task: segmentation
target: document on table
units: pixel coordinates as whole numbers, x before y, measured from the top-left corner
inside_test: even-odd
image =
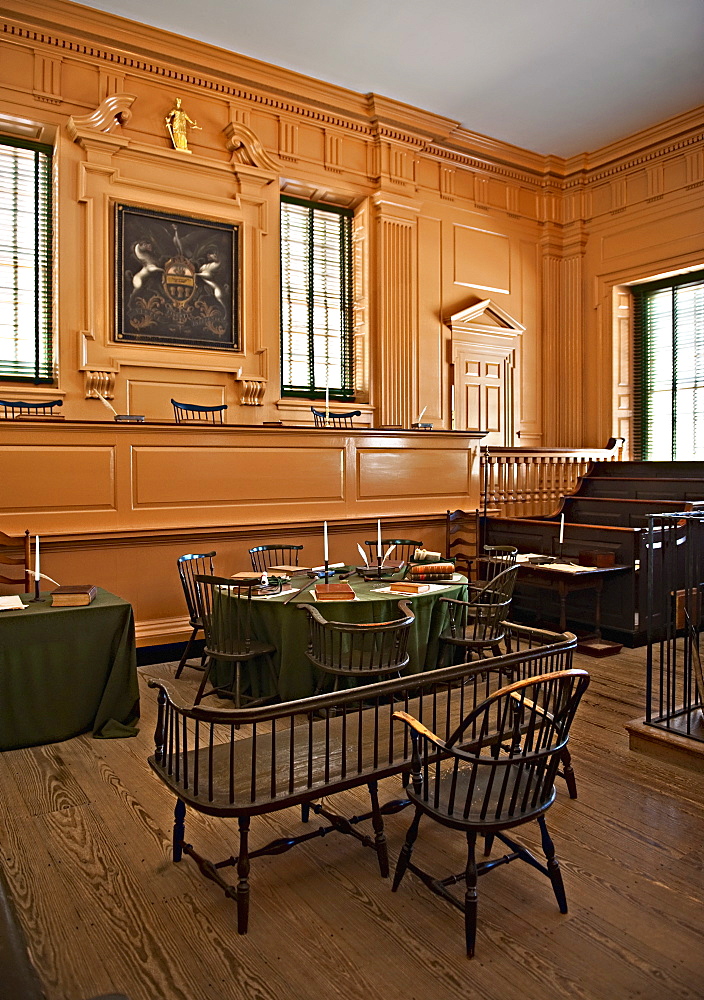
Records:
[[[549,557],[534,553],[526,553],[528,554],[518,555],[516,560],[519,565],[558,572],[574,574],[588,573],[598,571],[599,567],[590,567],[572,563],[551,561],[554,557]]]
[[[5,610],[23,610],[28,606],[23,603],[18,595],[11,595],[7,596],[0,596],[0,611]]]

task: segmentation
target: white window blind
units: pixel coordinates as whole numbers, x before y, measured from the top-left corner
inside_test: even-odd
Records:
[[[636,406],[640,413],[640,440],[636,439],[636,449],[643,460],[704,460],[704,272],[696,272],[633,288]]]
[[[52,382],[54,378],[52,341],[52,258],[51,148],[0,138],[0,379],[30,381],[36,384]]]
[[[351,211],[282,197],[281,210],[281,334],[282,394],[318,398],[323,398],[327,387],[331,398],[353,400],[351,360]]]

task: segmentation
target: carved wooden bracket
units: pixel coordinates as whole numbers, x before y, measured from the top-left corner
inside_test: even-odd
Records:
[[[132,115],[131,106],[137,98],[133,95],[121,93],[106,97],[92,113],[82,116],[70,116],[67,125],[68,134],[73,141],[77,141],[85,135],[97,132],[106,133],[115,130],[117,126],[122,126],[128,123]]]
[[[224,129],[226,140],[226,147],[231,153],[231,161],[234,166],[240,165],[253,167],[275,173],[279,172],[279,166],[276,162],[266,151],[255,133],[248,127],[241,122],[231,121]]]
[[[84,371],[84,382],[85,398],[98,398],[102,396],[107,399],[114,399],[115,372],[103,371]]]
[[[263,399],[267,384],[268,379],[260,377],[244,376],[240,369],[235,375],[235,382],[238,383],[240,394],[239,405],[258,406],[263,405]]]

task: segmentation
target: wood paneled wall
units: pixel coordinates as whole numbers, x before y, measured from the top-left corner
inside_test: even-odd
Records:
[[[217,571],[228,574],[249,567],[249,547],[283,540],[306,545],[302,565],[322,564],[322,521],[330,522],[332,562],[358,563],[357,543],[376,537],[377,519],[381,519],[385,536],[416,537],[431,549],[444,550],[446,509],[479,505],[478,436],[454,432],[352,430],[345,432],[304,428],[202,427],[184,425],[6,421],[0,427],[0,460],[4,487],[0,493],[0,530],[19,536],[27,528],[42,535],[42,570],[58,583],[93,582],[130,600],[135,609],[140,642],[152,644],[185,638],[183,599],[174,563],[185,552],[218,550]]]
[[[473,408],[467,400],[453,413],[453,389],[468,393],[467,378],[453,369],[467,342],[480,359],[481,336],[506,347],[489,360],[505,383],[494,391],[487,371],[473,390],[505,445],[599,447],[613,434],[631,438],[631,377],[627,282],[704,263],[704,108],[694,109],[605,148],[566,160],[536,154],[471,132],[459,123],[374,94],[358,94],[175,35],[59,0],[9,0],[0,13],[0,133],[48,141],[56,147],[56,328],[58,384],[50,390],[3,384],[2,394],[11,398],[61,396],[67,421],[84,422],[53,445],[52,431],[36,442],[46,470],[39,482],[26,447],[36,436],[28,431],[12,458],[13,485],[3,484],[2,519],[47,535],[79,520],[114,541],[138,522],[121,523],[125,503],[149,532],[160,519],[177,531],[212,531],[220,492],[230,516],[256,507],[258,519],[275,530],[297,518],[377,516],[388,510],[412,518],[419,513],[394,449],[288,443],[273,461],[268,444],[202,443],[186,456],[178,428],[144,431],[130,456],[96,392],[106,395],[118,411],[144,413],[150,422],[171,420],[170,397],[228,405],[228,422],[254,429],[271,420],[293,425],[311,421],[310,402],[280,397],[279,326],[279,200],[281,191],[354,208],[354,351],[357,398],[366,426],[407,426],[425,406],[425,420],[447,430]],[[120,203],[240,226],[240,350],[232,351],[125,344],[115,330],[115,205]],[[465,474],[446,450],[439,470],[434,451],[415,466],[413,476],[432,483],[434,513],[477,500],[455,484]],[[178,96],[202,130],[189,133],[190,154],[173,149],[163,122]],[[295,453],[311,476],[289,479],[281,502],[268,499],[278,467]],[[453,338],[451,317],[482,313],[474,327]],[[197,454],[198,474],[185,491],[183,473]],[[509,317],[511,343],[505,328],[486,326],[489,316]],[[346,506],[350,481],[361,490],[354,513]],[[240,464],[254,471],[247,493],[236,470]],[[51,501],[36,502],[51,482]],[[74,469],[80,469],[81,492],[75,492]],[[359,464],[351,474],[350,448]]]
[[[613,325],[613,287],[652,274],[702,263],[703,108],[696,109],[599,151],[565,160],[532,153],[470,132],[455,122],[376,95],[358,94],[151,28],[58,0],[10,0],[0,15],[0,132],[39,137],[56,144],[58,208],[58,382],[69,419],[105,419],[93,388],[106,392],[120,412],[132,409],[156,420],[170,417],[169,400],[174,393],[213,403],[227,402],[237,425],[279,419],[294,423],[310,419],[308,404],[281,400],[279,387],[278,208],[280,190],[355,208],[355,351],[358,390],[368,424],[406,426],[423,407],[434,426],[451,427],[452,348],[449,321],[453,314],[488,298],[525,328],[513,367],[513,415],[504,445],[594,447],[628,428],[630,397],[628,352]],[[241,351],[226,352],[119,344],[114,337],[114,204],[118,202],[241,225]],[[202,130],[189,133],[190,156],[172,149],[163,121],[177,95]]]

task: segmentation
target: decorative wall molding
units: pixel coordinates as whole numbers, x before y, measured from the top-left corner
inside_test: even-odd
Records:
[[[256,134],[247,126],[240,122],[232,120],[228,124],[224,130],[226,138],[226,147],[232,154],[231,162],[235,165],[239,164],[253,167],[278,174],[280,169],[274,158],[267,153]]]
[[[256,376],[246,376],[242,374],[242,369],[239,369],[234,378],[236,384],[239,389],[239,405],[244,406],[259,406],[263,405],[263,399],[268,383],[268,379]]]
[[[115,379],[116,375],[115,371],[84,371],[84,376],[85,398],[98,398],[101,396],[107,399],[114,399]]]
[[[67,123],[67,130],[70,137],[73,141],[79,141],[88,133],[96,132],[101,133],[114,132],[120,126],[127,125],[132,116],[131,106],[137,98],[133,95],[121,93],[107,96],[93,112],[82,116],[70,116]]]

